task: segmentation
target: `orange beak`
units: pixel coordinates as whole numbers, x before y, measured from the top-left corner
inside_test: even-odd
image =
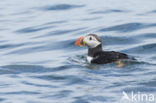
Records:
[[[74,45],[75,44],[77,46],[84,47],[86,43],[84,40],[83,42],[83,40],[85,36],[83,36],[79,38],[75,41]]]

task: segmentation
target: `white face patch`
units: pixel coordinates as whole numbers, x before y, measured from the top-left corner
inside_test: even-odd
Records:
[[[94,48],[100,44],[102,43],[100,42],[93,36],[89,36],[91,35],[87,36],[86,36],[83,41],[85,41],[88,47],[90,48]]]
[[[87,55],[87,59],[88,63],[92,63],[91,62],[93,58],[94,57],[88,56]]]

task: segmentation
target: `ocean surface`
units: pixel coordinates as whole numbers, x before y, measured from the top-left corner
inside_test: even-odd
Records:
[[[156,103],[156,0],[1,0],[0,3],[0,103]],[[102,65],[95,65],[86,63],[87,48],[76,47],[73,42],[79,37],[90,33],[94,33],[101,37],[103,46],[103,50],[112,51],[117,51],[125,53],[137,59],[136,61],[122,61],[126,64],[119,69],[115,63],[113,63]],[[143,94],[147,96],[144,100],[140,99]],[[129,99],[124,99],[125,95],[129,97]],[[134,99],[131,94],[136,94]],[[153,95],[154,99],[151,99]]]

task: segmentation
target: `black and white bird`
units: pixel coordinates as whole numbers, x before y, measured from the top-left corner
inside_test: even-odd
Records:
[[[89,34],[85,36],[83,36],[79,38],[75,41],[75,45],[78,46],[82,47],[87,46],[88,48],[88,53],[87,60],[89,63],[98,64],[104,64],[114,62],[116,62],[122,59],[133,59],[131,58],[126,54],[114,51],[103,51],[102,48],[102,44],[101,40],[97,35],[93,34]]]

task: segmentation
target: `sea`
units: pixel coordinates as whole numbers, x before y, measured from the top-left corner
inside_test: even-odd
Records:
[[[156,103],[156,0],[1,0],[0,3],[0,103]],[[122,61],[124,65],[120,69],[116,63],[111,63],[99,65],[94,64],[90,64],[86,61],[87,51],[87,47],[79,47],[74,45],[74,42],[80,37],[91,33],[96,34],[101,38],[103,50],[108,51],[116,51],[128,54],[128,55],[133,57],[137,60],[132,60]]]

